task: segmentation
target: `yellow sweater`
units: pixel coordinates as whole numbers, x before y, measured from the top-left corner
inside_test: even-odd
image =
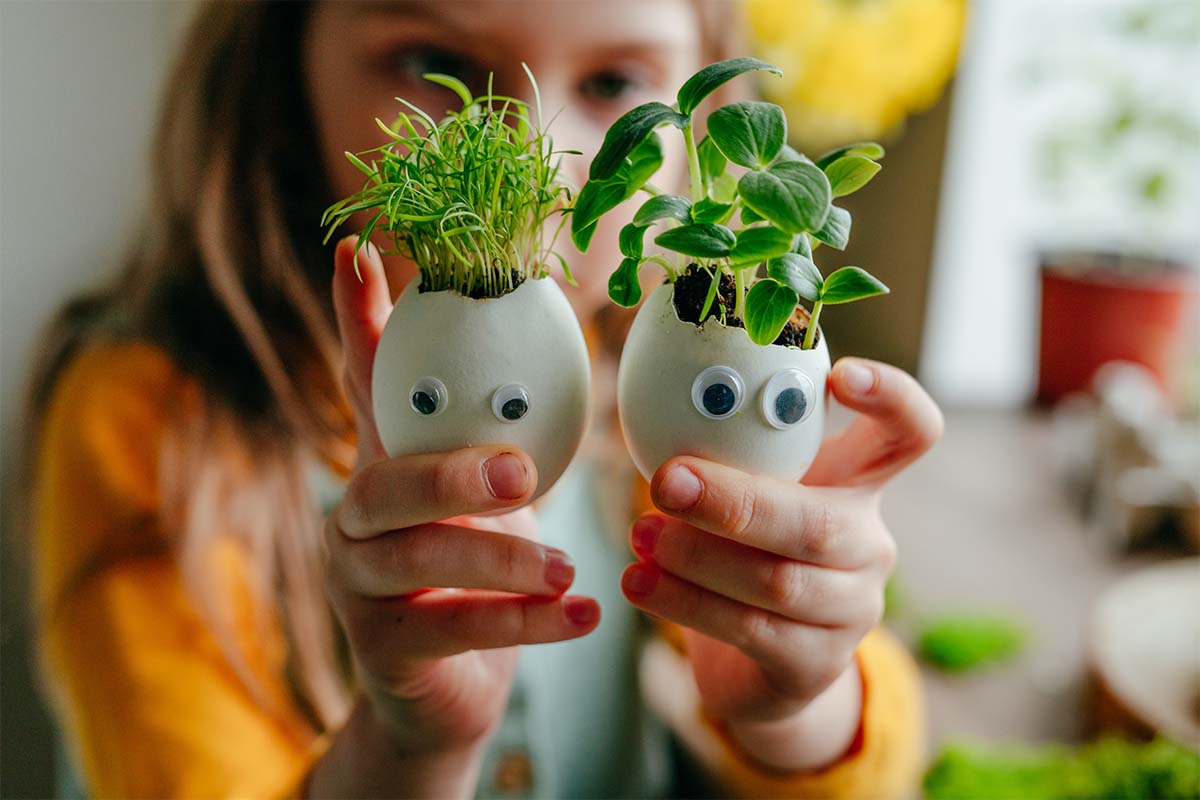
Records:
[[[321,737],[306,727],[296,711],[267,712],[242,684],[187,592],[175,557],[175,543],[161,512],[159,458],[168,412],[185,406],[196,390],[161,350],[142,343],[96,345],[81,353],[60,377],[40,431],[36,479],[35,596],[41,655],[58,717],[91,795],[105,797],[277,797],[294,792],[321,751]],[[707,728],[721,745],[716,758],[706,759],[731,791],[743,796],[865,798],[903,796],[913,791],[923,747],[919,686],[912,660],[890,637],[878,630],[865,639],[857,655],[864,678],[865,708],[858,742],[842,760],[820,772],[775,776],[746,761],[711,725]],[[284,697],[286,652],[280,636],[259,644],[253,655],[275,696]],[[219,554],[235,589],[242,566],[237,552]]]

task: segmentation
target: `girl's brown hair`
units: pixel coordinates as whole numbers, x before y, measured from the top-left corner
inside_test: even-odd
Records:
[[[247,578],[264,634],[279,624],[288,635],[295,702],[316,729],[334,726],[345,717],[349,695],[320,571],[320,520],[308,486],[314,463],[345,471],[353,461],[353,428],[340,387],[341,357],[330,299],[331,251],[321,245],[320,214],[333,198],[323,169],[305,84],[302,53],[309,3],[213,2],[199,9],[168,82],[154,147],[150,213],[124,271],[109,288],[71,301],[52,323],[30,396],[34,422],[48,404],[58,373],[86,343],[106,338],[147,341],[163,349],[200,389],[200,406],[174,418],[160,461],[163,519],[187,585],[234,668],[265,707],[292,716],[267,687],[238,638],[223,576],[213,575],[211,554],[220,537],[232,536],[247,555]],[[720,58],[729,44],[733,4],[719,0],[697,0],[706,55]],[[33,455],[39,425],[32,424],[26,453]]]

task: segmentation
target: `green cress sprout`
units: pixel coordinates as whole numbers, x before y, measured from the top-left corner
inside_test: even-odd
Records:
[[[781,76],[780,69],[754,58],[737,58],[709,65],[688,79],[679,91],[674,108],[655,101],[632,109],[613,124],[590,167],[589,179],[575,199],[570,236],[580,251],[586,251],[600,217],[640,190],[650,195],[618,237],[623,259],[608,283],[611,300],[628,308],[641,299],[638,270],[647,261],[664,267],[669,283],[679,278],[682,264],[693,260],[713,278],[698,322],[708,319],[723,273],[732,275],[737,292],[733,315],[742,320],[751,339],[760,346],[772,343],[792,318],[801,298],[812,302],[811,319],[802,347],[812,348],[821,308],[886,293],[888,287],[859,267],[845,266],[823,278],[811,252],[822,243],[842,251],[849,240],[851,215],[832,201],[862,188],[879,170],[883,147],[869,142],[836,149],[813,162],[786,144],[787,122],[782,108],[766,102],[738,102],[718,108],[707,119],[707,134],[697,145],[693,114],[700,102],[728,80],[748,71],[767,71]],[[680,129],[687,149],[690,196],[666,194],[649,182],[663,162],[662,144],[655,129],[666,124]],[[654,223],[669,226],[654,238],[654,243],[685,258],[678,262],[644,252],[644,233]],[[728,169],[729,162],[747,169],[739,178]],[[753,277],[765,261],[768,274],[755,281]],[[737,214],[741,225],[731,223]]]
[[[533,74],[522,64],[533,90],[534,109],[518,99],[493,94],[490,76],[486,95],[477,97],[456,77],[427,73],[423,78],[453,91],[461,100],[462,108],[439,121],[403,98],[395,98],[407,108],[391,126],[375,120],[389,139],[384,145],[361,153],[344,155],[368,178],[361,191],[328,207],[321,222],[328,227],[326,243],[337,228],[359,212],[376,210],[357,239],[361,248],[378,226],[390,233],[396,252],[412,259],[420,272],[422,291],[454,290],[467,297],[498,297],[514,289],[526,279],[546,277],[550,255],[557,257],[569,282],[575,283],[565,260],[552,247],[566,220],[565,209],[571,198],[571,188],[559,178],[559,156],[578,151],[556,151],[542,121],[540,95]],[[545,222],[558,212],[564,214],[551,235],[547,235]]]

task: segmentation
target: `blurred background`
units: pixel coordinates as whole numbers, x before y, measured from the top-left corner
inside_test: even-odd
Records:
[[[796,146],[810,153],[850,141],[877,137],[889,149],[882,174],[849,202],[856,230],[842,263],[864,265],[891,286],[891,296],[840,309],[825,325],[838,351],[884,359],[916,374],[947,410],[947,434],[937,450],[900,478],[884,505],[902,554],[889,594],[889,621],[924,659],[931,726],[928,796],[1071,796],[1054,777],[1103,761],[1132,775],[1198,759],[1200,732],[1200,340],[1196,298],[1200,245],[1200,2],[1188,0],[749,0],[745,5],[751,51],[786,71],[769,98],[787,108]],[[10,494],[29,359],[42,326],[68,294],[98,284],[117,267],[144,208],[147,151],[163,77],[193,6],[188,2],[6,2],[0,8],[0,389],[5,497],[0,796],[52,795],[54,738],[31,669],[20,543]],[[1112,732],[1155,743],[1141,748],[1106,739]]]

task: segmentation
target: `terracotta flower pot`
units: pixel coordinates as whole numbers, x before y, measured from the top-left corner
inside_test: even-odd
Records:
[[[823,336],[813,350],[753,343],[744,329],[728,327],[711,318],[702,327],[680,320],[674,307],[672,284],[663,284],[650,294],[636,316],[622,353],[618,375],[618,409],[627,446],[639,471],[648,478],[670,457],[687,453],[756,474],[797,481],[807,471],[820,445],[824,432],[826,383],[831,362]]]
[[[1195,300],[1195,276],[1187,269],[1157,263],[1132,275],[1105,268],[1102,255],[1044,262],[1041,274],[1041,324],[1037,402],[1051,404],[1067,393],[1087,389],[1096,370],[1107,362],[1121,360],[1142,364],[1152,372],[1169,394],[1174,391],[1191,301]]]
[[[541,496],[558,480],[577,450],[586,428],[590,388],[589,360],[582,332],[566,297],[552,279],[528,279],[515,290],[498,298],[472,299],[451,291],[420,293],[415,280],[403,291],[386,325],[375,356],[372,392],[377,425],[383,444],[390,455],[436,452],[484,444],[512,444],[526,451],[538,467],[538,485],[533,498]]]

